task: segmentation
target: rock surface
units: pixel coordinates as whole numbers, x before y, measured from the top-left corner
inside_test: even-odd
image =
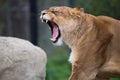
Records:
[[[0,80],[45,80],[46,68],[46,55],[44,51],[40,48],[35,46],[28,41],[21,39],[9,37],[0,37]]]

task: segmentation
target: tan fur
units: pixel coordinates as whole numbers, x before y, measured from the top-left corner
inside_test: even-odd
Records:
[[[84,13],[84,10],[79,8],[61,7],[53,7],[46,10],[42,11],[43,14],[44,12],[46,16],[50,18],[47,19],[53,21],[58,25],[59,25],[62,40],[71,48],[73,57],[72,64],[72,73],[70,78],[68,79],[71,80],[109,80],[110,77],[120,77],[120,21],[106,16],[94,16],[90,14]]]

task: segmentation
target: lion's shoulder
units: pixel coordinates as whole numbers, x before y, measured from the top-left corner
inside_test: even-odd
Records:
[[[112,24],[120,21],[118,20],[117,20],[111,17],[105,16],[97,16],[97,18],[101,21],[102,21],[106,24]]]

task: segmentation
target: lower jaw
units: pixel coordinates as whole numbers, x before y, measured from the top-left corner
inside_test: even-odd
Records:
[[[60,46],[64,43],[63,42],[61,38],[60,38],[55,42],[54,41],[53,45]]]

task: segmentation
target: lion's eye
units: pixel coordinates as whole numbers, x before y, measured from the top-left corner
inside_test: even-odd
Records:
[[[57,11],[52,11],[52,13],[60,13]]]
[[[61,12],[57,11],[52,11],[52,13],[54,13],[56,15],[61,14]]]

